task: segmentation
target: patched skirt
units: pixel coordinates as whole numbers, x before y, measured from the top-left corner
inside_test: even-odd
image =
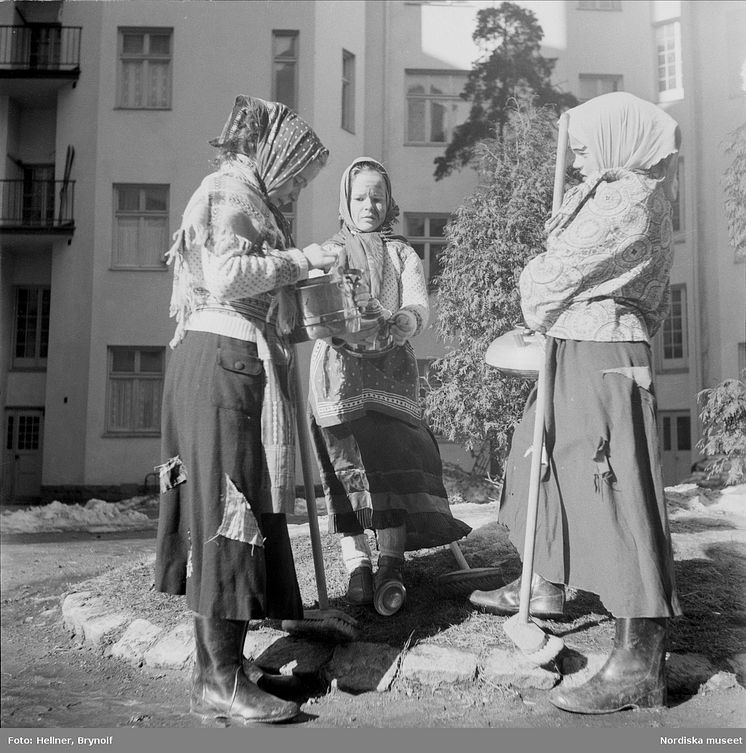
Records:
[[[329,532],[358,535],[365,529],[376,530],[406,525],[406,551],[445,545],[464,537],[472,530],[467,524],[453,517],[442,478],[442,462],[435,437],[424,422],[410,423],[376,411],[370,411],[365,416],[330,427],[320,427],[311,415],[311,430],[327,506]]]
[[[262,447],[260,422],[265,375],[262,362],[257,356],[256,344],[210,333],[189,331],[170,359],[165,379],[162,412],[162,457],[160,511],[156,547],[155,589],[172,594],[186,594],[188,607],[202,616],[238,620],[269,618],[290,619],[301,617],[303,612],[285,515],[273,513],[266,480],[267,468]]]
[[[535,550],[534,570],[548,580],[598,594],[607,609],[617,617],[669,617],[682,614],[675,589],[673,560],[660,464],[650,347],[644,342],[600,343],[547,338],[547,410],[545,416],[546,446],[549,464],[541,484]],[[534,389],[528,400],[524,415],[513,436],[506,472],[499,518],[510,530],[510,540],[523,553],[536,393]]]

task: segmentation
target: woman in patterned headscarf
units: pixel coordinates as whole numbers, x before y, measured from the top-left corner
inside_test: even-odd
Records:
[[[382,614],[392,614],[403,605],[406,593],[401,574],[405,551],[447,544],[468,534],[471,528],[452,517],[442,479],[442,466],[437,443],[421,417],[418,366],[409,340],[426,326],[429,310],[427,287],[419,257],[403,237],[393,235],[391,227],[398,213],[388,175],[381,163],[364,156],[352,162],[341,178],[339,211],[341,223],[340,231],[324,245],[338,251],[340,267],[359,270],[393,338],[394,348],[380,352],[359,352],[365,344],[336,341],[317,341],[312,355],[309,397],[312,411],[312,432],[329,514],[329,531],[341,533],[342,558],[350,576],[346,600],[357,605],[374,603]],[[375,530],[379,553],[378,570],[373,581],[371,553],[364,529]]]
[[[520,278],[521,305],[528,327],[547,334],[546,357],[548,406],[545,417],[545,442],[550,464],[541,487],[530,610],[534,616],[552,617],[564,611],[564,585],[597,593],[617,621],[613,652],[599,674],[577,688],[557,687],[549,697],[561,709],[582,713],[607,713],[630,707],[652,707],[666,703],[664,667],[667,619],[682,614],[675,589],[673,562],[659,456],[650,341],[666,316],[672,255],[672,233],[670,197],[674,197],[679,134],[677,123],[657,106],[626,93],[605,94],[569,111],[569,141],[584,182],[568,191],[558,213],[549,220],[546,251],[529,262]],[[534,391],[512,441],[499,517],[511,530],[511,541],[522,548],[534,417]],[[471,602],[497,615],[517,613],[520,579],[496,591],[472,593]]]
[[[314,243],[301,250],[294,247],[278,205],[293,200],[326,162],[328,152],[311,128],[285,105],[239,95],[221,136],[210,143],[220,149],[217,170],[206,177],[189,201],[168,258],[175,268],[171,313],[178,321],[163,394],[161,492],[156,564],[156,589],[167,593],[186,594],[188,607],[194,612],[196,654],[191,693],[191,712],[207,717],[228,716],[243,722],[276,722],[296,716],[298,707],[269,693],[283,693],[281,681],[257,672],[249,677],[242,668],[242,650],[248,620],[260,618],[294,619],[303,613],[284,514],[294,507],[294,425],[290,349],[286,335],[293,326],[294,310],[288,286],[307,277],[310,269],[327,268],[337,257]]]

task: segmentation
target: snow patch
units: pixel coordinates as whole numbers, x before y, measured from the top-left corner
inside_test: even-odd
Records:
[[[84,504],[64,504],[56,500],[47,505],[30,507],[13,511],[3,511],[0,515],[0,533],[24,533],[75,531],[108,532],[123,530],[141,530],[155,527],[156,521],[147,515],[145,511],[149,509],[153,510],[157,508],[157,497],[143,496],[117,502],[108,502],[98,499],[90,499]]]

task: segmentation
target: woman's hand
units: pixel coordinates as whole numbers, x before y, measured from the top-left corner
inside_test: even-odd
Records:
[[[390,328],[390,333],[396,345],[403,345],[408,339],[414,335],[417,327],[417,321],[415,315],[410,312],[405,310],[401,310],[395,314],[391,321]]]
[[[326,271],[332,267],[338,261],[338,252],[332,246],[323,246],[314,243],[303,248],[303,253],[308,261],[309,269],[320,269]]]
[[[373,299],[370,293],[370,289],[367,283],[361,280],[354,285],[353,294],[354,302],[360,312],[364,313]]]

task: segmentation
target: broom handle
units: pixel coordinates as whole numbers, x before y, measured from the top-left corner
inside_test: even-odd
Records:
[[[461,569],[469,571],[470,567],[462,553],[458,543],[454,541],[449,544],[450,549]]]
[[[553,191],[552,214],[556,214],[562,203],[564,192],[565,169],[568,143],[568,135],[569,117],[566,112],[560,116],[559,123],[558,141],[557,150]]]
[[[544,417],[546,402],[546,393],[545,362],[541,363],[539,370],[537,384],[536,412],[533,430],[531,465],[530,473],[523,564],[519,602],[518,621],[525,624],[529,622],[530,599],[538,508],[541,462],[544,450]],[[569,115],[565,112],[560,116],[553,191],[552,214],[556,214],[563,201],[568,137]]]
[[[317,589],[318,594],[319,608],[324,611],[329,608],[327,589],[316,505],[314,484],[311,461],[310,447],[305,417],[305,402],[302,398],[303,388],[300,372],[297,347],[293,346],[293,368],[295,384],[296,420],[299,449],[300,453],[305,495],[309,521],[309,528]]]
[[[535,406],[535,417],[533,431],[531,461],[529,484],[523,563],[519,601],[519,612],[518,621],[525,624],[529,622],[529,615],[531,584],[533,573],[533,566],[540,483],[541,462],[543,453],[544,437],[544,416],[546,401],[546,365],[542,363],[539,369],[537,384],[537,396]]]

